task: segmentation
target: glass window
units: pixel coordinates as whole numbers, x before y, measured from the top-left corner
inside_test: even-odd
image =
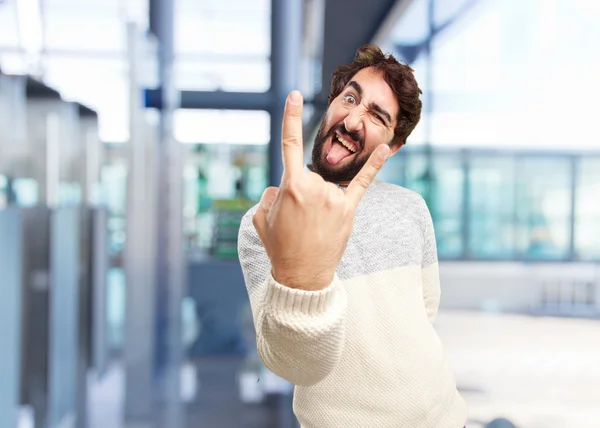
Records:
[[[270,51],[270,17],[265,10],[247,9],[243,8],[233,11],[225,11],[213,10],[209,13],[205,12],[186,12],[186,2],[180,9],[181,13],[177,15],[178,24],[175,28],[176,50],[177,54],[218,54],[231,56],[242,55],[255,55],[268,56]]]
[[[401,186],[405,186],[405,165],[408,152],[401,148],[395,155],[388,159],[377,175],[376,179]]]
[[[220,55],[214,58],[206,56],[181,57],[174,63],[174,72],[175,84],[178,89],[187,90],[218,91],[216,90],[235,92],[266,92],[270,87],[270,62],[267,57],[226,57]]]
[[[589,148],[598,141],[595,101],[600,97],[600,87],[596,78],[600,73],[600,51],[593,42],[600,40],[600,26],[596,25],[600,12],[598,2],[561,0],[549,3],[541,0],[500,0],[481,2],[468,2],[464,0],[436,1],[435,20],[437,24],[444,22],[467,4],[477,3],[449,27],[438,33],[432,42],[432,75],[431,88],[425,88],[425,79],[417,77],[426,95],[429,90],[433,91],[431,134],[422,136],[437,145],[536,148],[543,150],[561,149],[568,140],[570,147]],[[394,28],[387,43],[396,53],[410,62],[418,73],[425,70],[426,61],[420,62],[414,45],[425,40],[428,0],[419,0],[411,3]],[[571,82],[569,91],[556,91],[565,80]],[[558,109],[556,105],[579,105],[579,109]],[[564,52],[569,52],[569,61],[563,61]],[[555,64],[550,71],[547,64]],[[427,120],[425,113],[422,122]]]
[[[267,185],[267,145],[241,145],[225,144],[199,144],[190,146],[190,152],[186,158],[184,173],[184,211],[185,233],[188,249],[196,257],[237,258],[237,238],[241,218],[250,207],[257,203]]]
[[[429,0],[416,0],[411,2],[406,10],[401,16],[399,20],[395,25],[391,33],[390,38],[391,48],[400,45],[410,45],[417,44],[426,39],[429,33],[428,12],[428,6]]]
[[[125,61],[117,58],[89,58],[67,55],[62,55],[49,58],[46,61],[45,83],[58,91],[65,100],[79,102],[97,111],[99,116],[99,132],[101,140],[109,142],[123,142],[129,138],[129,124],[127,68]]]
[[[469,165],[469,243],[468,254],[474,259],[508,259],[514,257],[515,241],[515,211],[515,163],[514,158],[505,156],[474,155],[470,157]]]
[[[227,144],[240,144],[263,145],[268,144],[270,136],[270,115],[264,111],[211,110],[180,109],[175,111],[174,120],[174,134],[177,141],[184,143]]]
[[[406,187],[424,196],[428,190],[428,181],[425,175],[427,163],[426,156],[420,151],[418,152],[406,152],[405,171],[405,183]]]
[[[600,157],[593,158],[581,159],[579,163],[576,194],[575,241],[575,250],[578,258],[584,260],[600,260]]]
[[[463,253],[462,210],[464,194],[463,190],[464,174],[459,155],[453,154],[441,154],[437,153],[431,157],[432,165],[430,176],[427,171],[427,156],[422,153],[411,153],[406,159],[406,187],[410,188],[423,196],[431,212],[435,228],[439,258],[459,258]]]
[[[44,15],[45,33],[45,46],[51,50],[76,51],[88,54],[96,52],[126,52],[126,29],[116,7],[112,9],[101,3],[93,4],[87,2],[84,8],[76,5],[65,8],[51,4]]]
[[[270,63],[269,59],[271,39],[270,1],[264,0],[250,2],[239,0],[214,1],[206,0],[181,0],[176,9],[174,74],[176,87],[185,90],[216,90],[250,92],[266,92],[270,86]]]
[[[16,9],[16,1],[11,1],[7,2],[0,2],[0,27],[3,31],[0,31],[0,49],[9,47],[11,48],[15,48],[20,46]]]
[[[464,185],[465,175],[460,156],[455,154],[442,154],[436,154],[433,160],[433,178],[430,198],[428,202],[435,224],[438,252],[439,258],[458,258],[463,256],[463,217]]]
[[[5,175],[0,175],[0,210],[4,209],[8,204],[8,181]]]
[[[519,255],[526,259],[543,259],[550,260],[565,259],[569,256],[570,244],[571,180],[570,158],[518,158],[516,178],[517,192],[516,210],[517,216],[517,248]]]
[[[472,8],[474,2],[469,0],[445,0],[443,1],[435,1],[434,18],[435,27],[440,26],[446,23],[450,20],[456,17],[461,17]]]

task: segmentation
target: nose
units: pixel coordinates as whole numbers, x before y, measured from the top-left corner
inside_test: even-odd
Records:
[[[349,132],[354,132],[361,131],[363,126],[363,118],[364,114],[362,110],[361,106],[357,106],[349,110],[348,114],[344,120],[345,129]]]

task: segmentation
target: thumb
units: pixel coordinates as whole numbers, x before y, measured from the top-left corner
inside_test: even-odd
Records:
[[[258,209],[268,212],[271,208],[277,196],[280,188],[271,186],[266,188],[261,198]]]
[[[390,148],[385,144],[381,144],[371,155],[366,163],[363,167],[351,182],[347,189],[346,196],[351,202],[354,208],[358,205],[362,197],[374,179],[377,174],[384,164],[390,152]]]
[[[266,230],[267,216],[273,204],[277,197],[279,189],[276,187],[268,187],[263,193],[257,209],[252,219],[255,228],[259,237],[265,246],[265,237]]]

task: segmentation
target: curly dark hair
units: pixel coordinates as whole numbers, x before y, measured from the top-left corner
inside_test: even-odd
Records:
[[[405,144],[407,139],[420,120],[422,105],[420,98],[421,91],[414,76],[414,70],[409,66],[398,61],[390,54],[384,54],[380,48],[373,44],[367,44],[360,47],[356,52],[354,61],[349,64],[339,66],[333,74],[331,88],[328,98],[328,106],[339,95],[357,72],[366,67],[371,67],[383,73],[384,79],[396,95],[399,105],[399,110],[397,120],[397,125],[394,130],[394,139],[393,144]]]

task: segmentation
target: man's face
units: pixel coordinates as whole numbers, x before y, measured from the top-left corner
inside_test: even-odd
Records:
[[[397,98],[392,90],[385,81],[382,74],[369,66],[357,72],[339,95],[333,100],[324,116],[316,137],[312,155],[312,169],[326,180],[337,183],[351,181],[364,165],[373,151],[382,143],[392,143],[399,109]],[[392,147],[393,154],[401,146]]]

